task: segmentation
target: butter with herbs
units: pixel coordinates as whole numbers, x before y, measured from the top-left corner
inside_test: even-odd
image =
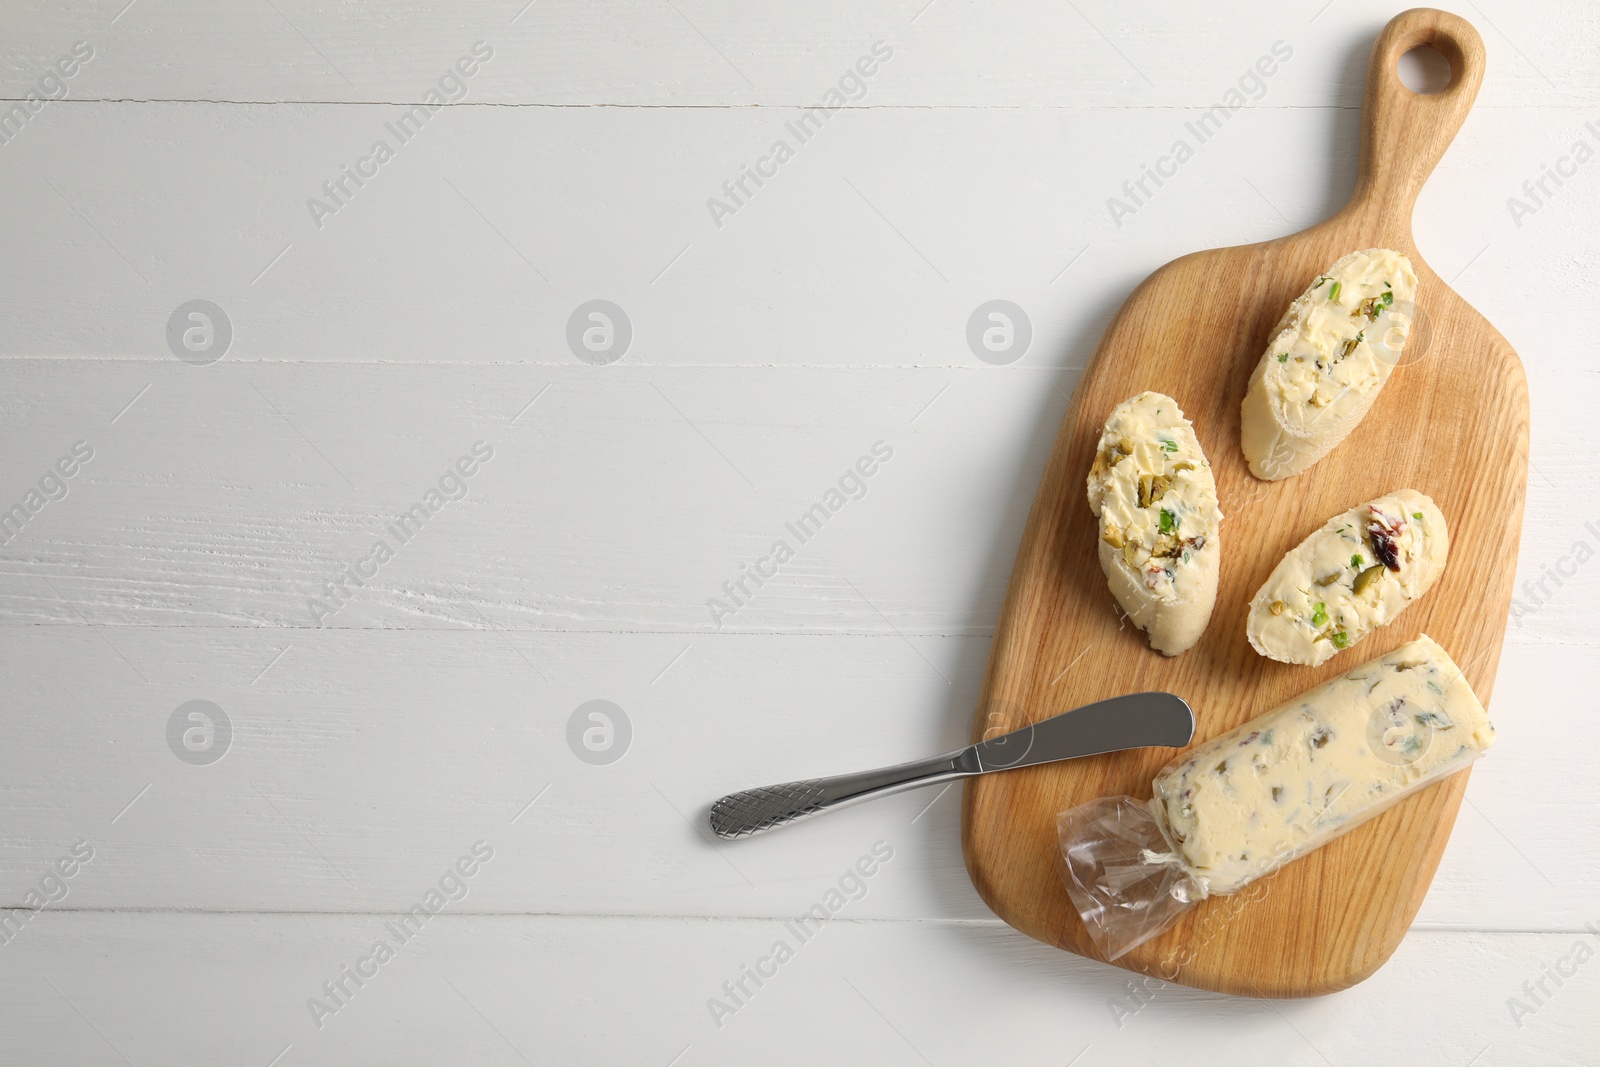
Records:
[[[1157,392],[1143,392],[1118,405],[1105,422],[1087,484],[1088,501],[1099,522],[1099,560],[1114,596],[1134,625],[1147,632],[1151,646],[1169,657],[1185,651],[1199,639],[1209,621],[1215,601],[1220,565],[1220,526],[1222,518],[1213,474],[1193,428],[1173,398]]]
[[[1413,489],[1402,489],[1337,515],[1286,555],[1252,598],[1246,632],[1251,645],[1261,654],[1277,661],[1315,666],[1362,640],[1369,632],[1388,623],[1429,590],[1444,569],[1448,556],[1449,535],[1445,517],[1430,497]]]
[[[1339,444],[1366,415],[1399,361],[1411,329],[1418,281],[1409,259],[1399,251],[1378,248],[1350,253],[1336,262],[1293,302],[1275,330],[1250,380],[1241,411],[1241,445],[1253,475],[1275,481],[1301,473]]]
[[[1200,746],[1162,772],[1154,783],[1153,813],[1163,822],[1174,856],[1212,895],[1229,893],[1380,814],[1399,799],[1467,765],[1489,748],[1496,736],[1486,712],[1448,653],[1425,635]]]

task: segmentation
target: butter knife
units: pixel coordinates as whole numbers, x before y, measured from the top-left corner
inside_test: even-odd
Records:
[[[1187,746],[1194,732],[1193,712],[1182,699],[1170,693],[1152,692],[1121,696],[1092,703],[950,753],[882,769],[786,783],[734,793],[717,800],[709,812],[710,828],[719,836],[731,839],[757,834],[865,800],[966,777],[1145,746]]]

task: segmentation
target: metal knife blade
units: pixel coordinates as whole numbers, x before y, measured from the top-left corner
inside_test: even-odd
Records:
[[[1194,733],[1194,717],[1187,703],[1172,693],[1150,692],[1116,697],[1089,704],[969,747],[978,762],[979,772],[1016,768],[1137,747],[1154,746],[1180,747],[1188,744]]]

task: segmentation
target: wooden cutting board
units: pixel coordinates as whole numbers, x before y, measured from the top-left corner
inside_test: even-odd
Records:
[[[1162,689],[1184,696],[1196,713],[1198,744],[1426,631],[1450,652],[1487,705],[1509,612],[1526,481],[1528,401],[1521,361],[1500,334],[1432,271],[1412,242],[1411,219],[1415,196],[1460,127],[1479,89],[1486,61],[1481,38],[1465,20],[1440,10],[1414,9],[1394,17],[1377,40],[1367,75],[1358,184],[1349,204],[1332,219],[1277,241],[1190,254],[1159,269],[1136,289],[1110,324],[1070,404],[1027,523],[994,640],[974,728],[975,741],[1113,694]],[[1393,953],[1420,905],[1448,839],[1469,775],[1462,771],[1234,897],[1213,898],[1193,909],[1174,928],[1115,961],[1118,966],[1194,986],[1248,996],[1291,997],[1333,992],[1366,978]],[[1150,650],[1143,633],[1122,622],[1096,558],[1097,529],[1084,488],[1102,422],[1117,403],[1147,388],[1171,394],[1191,419],[1214,470],[1224,514],[1220,591],[1209,627],[1197,646],[1173,660]],[[1407,253],[1419,277],[1416,322],[1400,365],[1365,420],[1335,451],[1299,477],[1268,484],[1250,476],[1239,447],[1241,399],[1274,324],[1320,272],[1349,251],[1381,246]],[[1451,524],[1450,563],[1435,587],[1395,622],[1318,669],[1274,663],[1253,652],[1244,634],[1248,601],[1282,556],[1334,513],[1408,485],[1433,496]],[[1056,868],[1055,814],[1099,795],[1150,796],[1152,778],[1177,751],[1156,748],[975,778],[965,786],[962,841],[971,878],[986,903],[1012,926],[1044,942],[1097,959]],[[1395,71],[1400,54],[1426,44],[1448,57],[1453,79],[1444,92],[1420,96],[1404,88]]]

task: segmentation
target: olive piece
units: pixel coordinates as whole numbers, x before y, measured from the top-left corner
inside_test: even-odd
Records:
[[[1147,507],[1156,502],[1167,492],[1171,485],[1171,479],[1162,475],[1144,474],[1140,476],[1138,487],[1138,501],[1140,507]]]
[[[1373,546],[1375,556],[1384,567],[1397,572],[1401,569],[1398,548],[1390,534],[1379,523],[1372,523],[1368,530]]]
[[[1356,595],[1362,595],[1382,577],[1385,567],[1379,563],[1362,570],[1357,576],[1353,584],[1353,590]]]

